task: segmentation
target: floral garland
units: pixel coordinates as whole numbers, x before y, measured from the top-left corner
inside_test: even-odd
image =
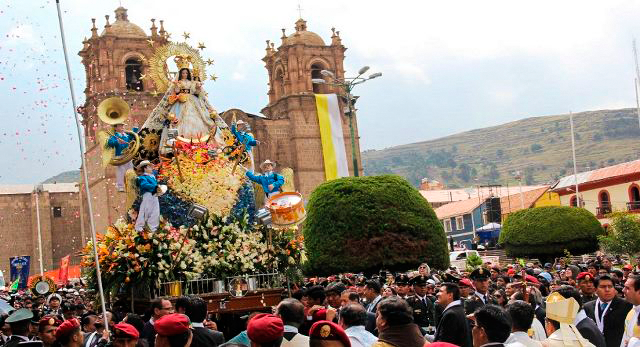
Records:
[[[181,226],[177,228],[163,222],[158,230],[152,233],[147,231],[137,232],[132,224],[120,219],[103,234],[98,234],[97,246],[104,288],[114,294],[133,285],[155,287],[161,282],[202,278],[221,278],[243,274],[262,273],[276,269],[283,272],[292,267],[299,267],[305,258],[302,238],[295,235],[297,230],[275,231],[249,223],[249,214],[245,212],[242,218],[212,216],[204,222],[190,227]],[[82,267],[90,283],[95,287],[96,277],[92,243],[88,242],[83,252]],[[272,248],[268,247],[269,234],[271,234]]]

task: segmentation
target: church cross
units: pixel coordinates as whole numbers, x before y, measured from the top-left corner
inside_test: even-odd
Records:
[[[302,10],[303,10],[301,6],[300,1],[298,1],[298,5],[297,8],[299,15],[300,20],[302,17]]]

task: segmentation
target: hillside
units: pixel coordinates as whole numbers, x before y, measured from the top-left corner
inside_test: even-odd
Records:
[[[523,172],[527,184],[551,183],[558,177],[573,173],[569,118],[567,114],[529,118],[492,127],[473,130],[437,139],[378,150],[369,150],[361,153],[365,175],[395,173],[405,177],[417,187],[421,179],[426,177],[444,182],[449,189],[478,184],[514,184],[513,172],[517,170]],[[640,158],[640,130],[636,108],[629,109],[591,111],[574,114],[578,171],[584,171]]]
[[[71,170],[73,171],[69,171],[63,172],[47,179],[41,183],[72,183],[79,182],[80,180],[80,170]]]

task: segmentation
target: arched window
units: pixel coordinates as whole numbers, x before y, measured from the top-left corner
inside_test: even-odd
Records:
[[[126,88],[128,90],[143,91],[143,83],[140,78],[142,74],[142,64],[138,59],[134,58],[129,58],[125,63]]]
[[[611,205],[610,197],[608,192],[605,189],[598,194],[599,207],[597,209],[597,215],[599,216],[603,216],[607,214],[612,212]]]
[[[274,87],[273,85],[276,100],[280,98],[284,95],[284,75],[282,69],[277,69],[275,73],[274,82]]]
[[[324,77],[321,73],[321,71],[325,68],[321,65],[316,63],[311,66],[311,79],[324,79]],[[325,85],[321,84],[312,83],[313,89],[314,94],[321,94],[325,93]]]
[[[577,207],[577,197],[575,195],[570,198],[570,206],[573,207]]]
[[[640,188],[635,184],[634,184],[630,186],[629,191],[629,197],[628,210],[640,210]]]

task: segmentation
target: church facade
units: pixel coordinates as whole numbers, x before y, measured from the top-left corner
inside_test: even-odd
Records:
[[[261,111],[262,115],[254,115],[252,111],[241,112],[239,117],[250,124],[255,136],[261,143],[254,150],[256,165],[267,159],[277,162],[278,170],[287,167],[294,170],[295,187],[307,200],[315,187],[325,181],[320,135],[314,93],[341,93],[339,89],[326,85],[313,85],[312,78],[323,78],[319,71],[330,70],[338,78],[344,77],[343,59],[346,48],[342,45],[339,33],[333,30],[330,44],[326,44],[320,36],[307,30],[306,21],[299,19],[295,24],[295,32],[289,35],[283,30],[279,47],[267,40],[266,54],[263,59],[269,78],[268,92],[269,102]],[[110,126],[100,121],[97,115],[97,107],[104,99],[115,96],[123,98],[131,107],[131,114],[126,123],[128,129],[140,126],[162,97],[156,90],[151,80],[145,77],[149,67],[148,62],[157,47],[166,43],[171,39],[161,20],[157,28],[155,19],[151,19],[150,35],[127,18],[127,10],[120,6],[115,12],[115,20],[112,24],[108,15],[103,30],[99,33],[94,20],[90,38],[84,40],[83,47],[79,54],[85,67],[86,76],[85,103],[80,109],[85,129],[86,143],[86,168],[89,179],[96,231],[100,232],[124,214],[125,194],[117,191],[115,187],[115,167],[102,167],[101,150],[96,134]],[[344,139],[350,173],[353,174],[351,151],[351,142],[347,118],[342,114]],[[358,134],[356,127],[356,153],[360,162]],[[230,122],[231,115],[221,112],[225,121]],[[84,218],[85,228],[89,231],[88,218]],[[346,106],[341,99],[341,113]],[[84,196],[84,189],[79,190]]]

